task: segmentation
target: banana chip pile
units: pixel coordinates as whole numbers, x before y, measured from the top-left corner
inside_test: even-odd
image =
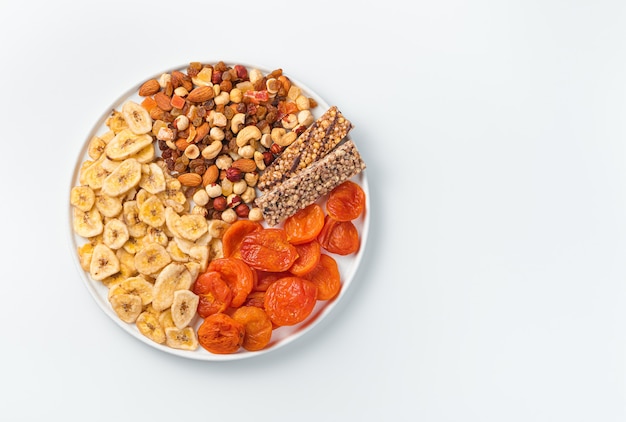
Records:
[[[112,308],[123,322],[135,324],[139,331],[154,342],[178,349],[193,350],[198,349],[198,340],[193,327],[199,298],[190,289],[198,274],[206,269],[209,260],[223,256],[221,238],[229,224],[221,220],[208,220],[203,216],[192,212],[180,181],[168,174],[164,162],[156,155],[153,139],[149,133],[152,129],[152,118],[141,105],[128,100],[119,111],[114,110],[106,122],[107,132],[91,139],[88,146],[88,157],[81,165],[78,185],[73,187],[70,194],[74,232],[86,241],[77,248],[82,268],[95,280],[100,281],[108,288],[108,299]]]

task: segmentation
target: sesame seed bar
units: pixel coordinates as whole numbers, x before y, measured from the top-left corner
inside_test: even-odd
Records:
[[[269,226],[275,226],[301,209],[313,203],[339,185],[345,181],[360,173],[366,166],[359,153],[353,141],[347,140],[321,159],[297,174],[291,177],[256,199],[256,204],[262,210],[265,220]]]
[[[259,190],[266,191],[301,171],[311,164],[327,155],[347,134],[353,126],[351,122],[344,117],[336,106],[332,106],[318,119],[312,124],[267,167],[259,179],[258,186]]]

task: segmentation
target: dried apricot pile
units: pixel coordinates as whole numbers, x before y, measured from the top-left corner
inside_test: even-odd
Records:
[[[191,290],[199,296],[198,313],[203,320],[198,331],[199,344],[211,353],[224,354],[237,352],[241,348],[251,351],[264,349],[270,342],[273,330],[283,326],[291,326],[305,321],[312,313],[317,302],[331,300],[339,294],[342,284],[338,265],[332,254],[348,255],[357,251],[360,243],[358,232],[352,221],[364,213],[365,195],[358,185],[348,181],[334,189],[327,199],[326,210],[333,209],[333,216],[326,214],[323,207],[317,203],[312,204],[286,219],[282,227],[265,227],[259,223],[247,220],[236,221],[225,231],[222,238],[223,258],[212,261],[205,272],[199,276]],[[347,232],[350,239],[340,241]],[[348,230],[344,227],[354,227],[354,232]]]

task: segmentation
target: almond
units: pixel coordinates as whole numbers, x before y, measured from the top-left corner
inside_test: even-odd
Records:
[[[177,178],[180,183],[184,186],[193,187],[199,186],[202,182],[202,176],[196,173],[186,173],[179,175]]]
[[[153,95],[160,91],[160,87],[159,82],[155,79],[150,79],[142,84],[138,92],[139,95],[144,97]]]
[[[149,112],[150,113],[150,117],[155,121],[159,120],[163,120],[165,117],[165,111],[158,107],[158,106],[156,107],[152,107]]]
[[[188,91],[192,90],[193,86],[192,82],[191,77],[182,72],[178,71],[173,71],[171,74],[171,81],[174,89],[180,86],[182,86]]]
[[[219,171],[218,167],[214,164],[210,166],[209,166],[202,177],[202,186],[205,187],[217,181],[219,175]]]
[[[215,93],[212,86],[202,86],[194,89],[188,94],[187,99],[188,101],[193,102],[200,103],[208,100],[213,98]]]
[[[183,151],[185,151],[187,147],[191,145],[185,138],[178,138],[175,142],[175,144],[178,150]]]
[[[257,168],[255,161],[253,159],[245,158],[239,158],[232,163],[231,167],[237,168],[238,169],[242,172],[246,173],[251,172],[256,170]]]
[[[201,141],[208,134],[210,130],[210,127],[208,122],[204,122],[204,123],[197,127],[195,136],[193,140],[194,143]]]
[[[171,98],[164,93],[165,92],[160,91],[154,95],[154,100],[156,101],[157,107],[164,111],[169,111],[173,108],[171,104]]]

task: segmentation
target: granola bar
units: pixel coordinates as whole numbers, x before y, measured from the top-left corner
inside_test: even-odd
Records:
[[[270,164],[259,178],[258,187],[260,191],[266,191],[281,183],[285,180],[301,171],[316,161],[327,155],[347,134],[353,126],[351,122],[345,118],[336,106],[332,106],[316,121],[310,126]]]
[[[262,211],[265,219],[269,226],[275,226],[301,209],[313,203],[339,185],[364,170],[366,166],[355,145],[350,139],[335,148],[323,158],[316,161],[308,167],[297,174],[285,180],[271,190],[266,192],[255,201]]]

